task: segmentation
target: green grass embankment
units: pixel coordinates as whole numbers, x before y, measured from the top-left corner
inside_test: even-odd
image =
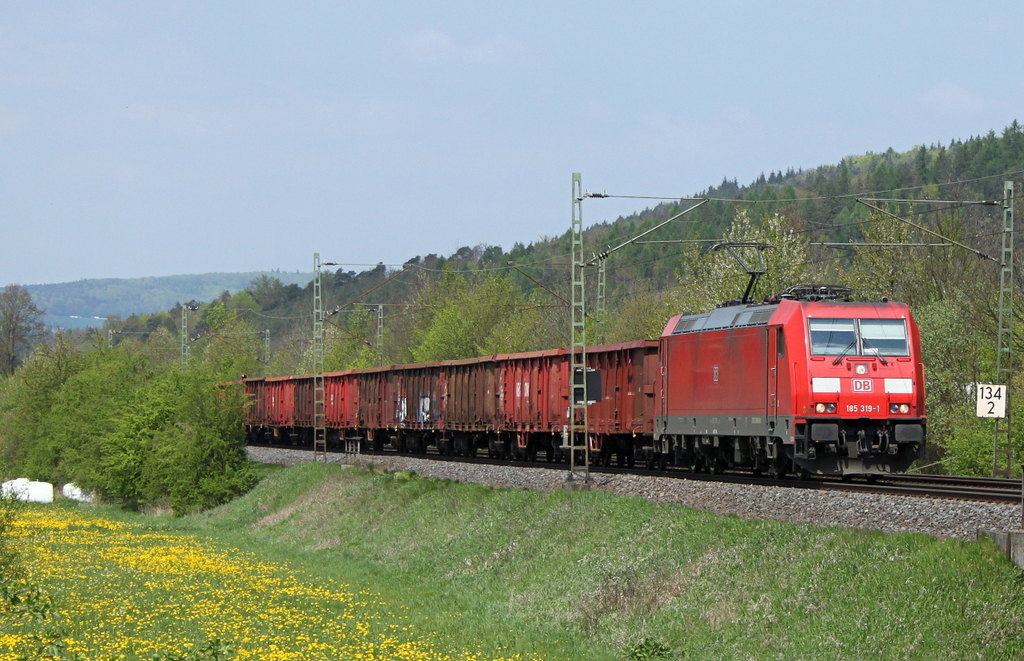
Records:
[[[378,473],[307,463],[273,473],[247,495],[222,508],[183,523],[275,560],[286,560],[316,574],[379,592],[387,602],[408,606],[411,621],[460,647],[502,648],[549,658],[621,659],[643,639],[656,641],[648,650],[666,647],[680,659],[895,659],[1024,658],[1024,584],[1021,573],[989,542],[969,543],[909,534],[895,535],[767,521],[751,521],[597,492],[562,491],[546,494],[421,478],[410,473]]]

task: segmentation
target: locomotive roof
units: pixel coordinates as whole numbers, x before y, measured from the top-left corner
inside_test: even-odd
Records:
[[[775,315],[780,306],[786,306],[788,314],[800,308],[807,317],[823,314],[854,314],[875,318],[902,317],[909,314],[906,304],[893,302],[875,303],[868,302],[810,301],[783,300],[779,302],[724,306],[703,314],[683,314],[669,320],[663,333],[663,337],[697,332],[732,328],[766,326]],[[783,320],[776,318],[777,323]]]
[[[675,335],[694,332],[735,327],[765,326],[771,318],[778,307],[779,303],[771,304],[756,303],[758,304],[737,305],[718,308],[708,313],[692,315],[681,315],[670,334]]]

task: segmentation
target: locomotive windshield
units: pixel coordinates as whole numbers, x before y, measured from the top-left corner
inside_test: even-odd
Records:
[[[909,356],[906,324],[904,319],[854,319],[832,318],[811,318],[809,322],[811,341],[811,354],[821,356]]]

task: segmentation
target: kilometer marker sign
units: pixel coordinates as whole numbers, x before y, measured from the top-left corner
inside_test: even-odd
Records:
[[[976,383],[977,403],[977,416],[987,418],[1006,418],[1007,385],[1002,385]]]

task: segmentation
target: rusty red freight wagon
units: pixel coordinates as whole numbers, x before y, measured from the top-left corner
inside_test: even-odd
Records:
[[[294,410],[295,399],[294,388],[294,377],[269,377],[265,378],[244,379],[246,392],[250,400],[250,405],[246,413],[246,421],[250,440],[266,442],[279,442],[287,440],[295,427]]]
[[[569,406],[569,351],[557,350],[338,372],[325,375],[325,414],[329,442],[354,437],[379,450],[385,442],[399,450],[421,453],[433,445],[443,454],[469,455],[483,448],[495,456],[535,457],[541,451],[551,461],[561,456]],[[618,453],[620,462],[633,462],[638,439],[650,441],[658,380],[657,342],[651,340],[589,348],[586,364],[600,373],[602,396],[590,406],[591,447],[605,462]],[[286,440],[304,444],[312,438],[313,380],[310,375],[246,380],[252,403],[247,418],[251,438]],[[292,399],[284,416],[267,402],[291,395]]]

